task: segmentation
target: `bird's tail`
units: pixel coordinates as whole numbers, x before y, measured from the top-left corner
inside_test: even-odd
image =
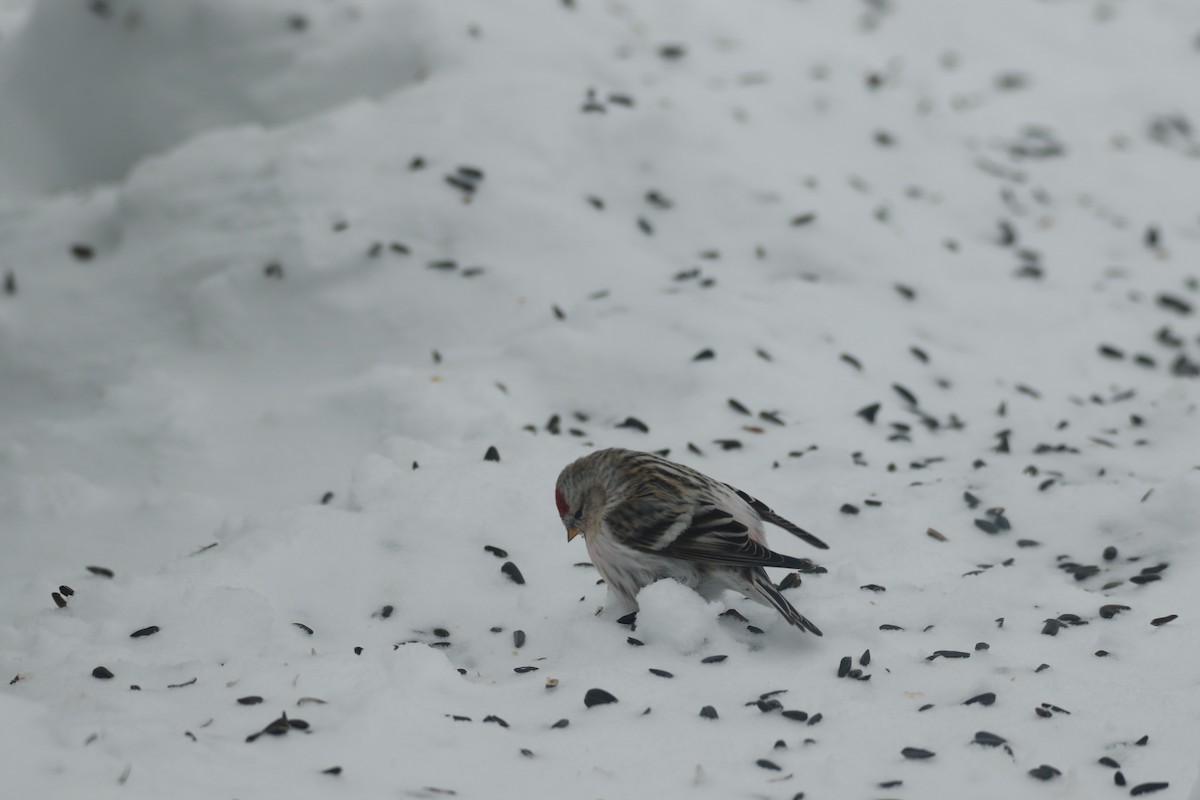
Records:
[[[771,582],[765,572],[761,569],[752,570],[751,583],[760,600],[774,607],[791,624],[803,630],[807,630],[818,636],[823,635],[820,629],[792,606],[776,587]]]

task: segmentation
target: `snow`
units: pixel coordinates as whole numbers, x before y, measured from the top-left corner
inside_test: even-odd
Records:
[[[1067,3],[607,2],[109,0],[52,3],[3,0],[0,7],[0,408],[0,764],[12,797],[685,797],[1089,797],[1167,781],[1157,796],[1200,799],[1196,520],[1200,518],[1196,369],[1199,361],[1197,20],[1188,1]],[[560,468],[591,448],[656,449],[753,494],[832,545],[823,554],[774,529],[771,546],[825,566],[786,594],[826,635],[801,635],[769,609],[731,594],[712,604],[672,581],[645,589],[636,628],[616,623],[580,542],[567,543],[549,495]],[[310,726],[245,741],[283,713]],[[988,534],[974,524],[1000,506],[1012,529]],[[590,688],[608,690],[619,702],[585,708]],[[845,655],[871,680],[836,677]],[[1004,737],[1008,749],[972,743],[978,730]],[[1042,783],[1027,772],[1045,763],[1062,773]],[[1042,631],[1064,613],[1085,622]],[[1162,563],[1159,581],[1129,581]],[[1100,568],[1077,580],[1069,563]]]

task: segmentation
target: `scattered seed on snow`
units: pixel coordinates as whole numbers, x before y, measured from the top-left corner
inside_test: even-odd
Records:
[[[933,757],[935,753],[926,749],[914,747],[906,747],[902,749],[901,754],[905,759],[927,759]]]
[[[1006,739],[995,734],[984,731],[980,731],[975,734],[973,743],[979,744],[985,746],[993,747],[1001,745],[1005,743]]]
[[[616,697],[603,689],[593,688],[586,692],[584,700],[585,706],[589,708],[598,705],[618,702]]]
[[[474,183],[459,175],[455,174],[450,174],[443,177],[446,183],[460,190],[469,194],[474,192],[477,188]]]
[[[100,679],[111,679],[115,676],[109,669],[103,666],[97,666],[91,673],[93,677]]]
[[[1049,765],[1042,765],[1028,771],[1029,775],[1040,780],[1047,781],[1061,774],[1059,770]]]
[[[1166,293],[1160,293],[1157,298],[1158,305],[1163,308],[1177,313],[1184,316],[1190,315],[1192,311],[1192,307],[1190,303],[1178,296]]]
[[[114,572],[109,568],[98,566],[87,566],[86,569],[93,574],[108,578],[114,578]]]
[[[721,663],[729,657],[726,655],[714,655],[703,658],[700,663],[704,664]]]
[[[700,710],[699,715],[704,718],[709,719],[718,719],[718,714],[715,708],[710,705],[706,705]]]
[[[80,243],[71,244],[70,250],[71,254],[78,260],[83,261],[91,260],[95,254],[94,248],[88,244]]]
[[[129,636],[132,638],[145,637],[159,632],[160,628],[152,625],[135,631]]]
[[[503,728],[508,728],[509,724],[503,719],[494,715],[488,715],[483,720],[484,723],[495,723],[499,725]]]
[[[260,696],[252,695],[239,698],[238,697],[236,702],[243,705],[255,705],[263,702],[264,698]]]
[[[308,635],[314,635],[314,630],[310,627],[302,623],[297,622],[293,622],[292,625],[298,628]]]
[[[881,403],[875,403],[864,407],[855,412],[857,416],[861,417],[873,425],[877,415],[881,407]]]
[[[801,585],[801,576],[799,572],[793,572],[785,576],[778,585],[778,589],[781,591]]]
[[[808,713],[802,710],[785,710],[781,712],[782,716],[789,719],[800,722],[804,722],[808,721],[809,717]]]
[[[629,416],[622,422],[616,425],[615,427],[636,430],[643,433],[649,433],[649,428],[645,423],[635,417]]]
[[[168,684],[166,688],[171,689],[182,688],[193,685],[198,681],[198,677],[194,677],[187,681],[181,683],[175,684]]]
[[[507,561],[501,567],[501,571],[506,575],[516,584],[521,585],[525,584],[525,579],[517,566],[512,561]]]
[[[1150,782],[1137,785],[1129,791],[1132,796],[1138,796],[1162,790],[1169,787],[1169,782]]]
[[[1152,620],[1150,624],[1153,626],[1159,626],[1164,625],[1178,618],[1178,614],[1169,614]]]
[[[987,692],[975,696],[963,702],[964,705],[969,705],[977,703],[984,706],[990,706],[996,701],[996,695],[992,692]]]
[[[782,768],[773,762],[767,759],[759,759],[754,763],[761,768],[773,771],[781,771]]]
[[[859,359],[848,353],[842,353],[839,358],[859,371],[863,371],[863,366]]]
[[[991,521],[983,519],[974,519],[974,525],[985,532],[993,535],[999,531],[999,527]]]
[[[59,592],[52,592],[52,598],[54,602],[58,608],[64,608],[68,605],[67,600],[63,598]]]

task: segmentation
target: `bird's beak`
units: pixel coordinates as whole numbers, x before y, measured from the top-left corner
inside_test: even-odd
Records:
[[[567,534],[567,538],[568,542],[575,538],[579,533],[579,527],[568,527]]]

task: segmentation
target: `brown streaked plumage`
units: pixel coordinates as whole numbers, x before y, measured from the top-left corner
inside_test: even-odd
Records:
[[[573,462],[561,472],[556,485],[556,505],[570,540],[582,533],[590,556],[609,587],[610,596],[631,612],[637,609],[636,595],[642,588],[661,578],[675,578],[711,600],[728,588],[777,609],[790,624],[821,636],[821,631],[788,602],[765,574],[764,566],[811,570],[813,562],[774,552],[767,547],[762,523],[769,522],[824,550],[826,543],[782,517],[752,496],[685,466],[650,453],[614,448],[595,452]]]

